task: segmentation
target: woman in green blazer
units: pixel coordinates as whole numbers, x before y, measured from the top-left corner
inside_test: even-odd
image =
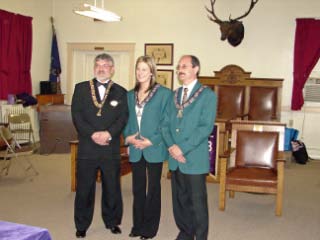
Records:
[[[140,236],[140,239],[146,239],[153,238],[157,233],[160,221],[161,203],[161,178],[163,161],[168,158],[168,153],[161,134],[161,124],[164,118],[165,109],[169,98],[173,94],[170,90],[156,83],[156,65],[153,59],[148,56],[140,56],[136,62],[136,85],[128,94],[129,119],[124,131],[125,141],[129,146],[129,159],[132,165],[133,208],[133,226],[129,235],[131,237],[135,237]]]

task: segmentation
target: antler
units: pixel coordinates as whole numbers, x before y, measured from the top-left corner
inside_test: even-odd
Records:
[[[234,19],[231,19],[231,15],[230,14],[229,20],[232,21],[238,20],[243,18],[247,16],[253,8],[255,5],[259,0],[251,0],[251,3],[248,11],[243,15]]]
[[[211,0],[211,10],[205,6],[206,10],[210,13],[211,13],[212,16],[207,15],[209,16],[207,17],[212,21],[218,23],[218,24],[222,22],[223,21],[219,19],[216,15],[214,11],[214,5],[216,0]]]

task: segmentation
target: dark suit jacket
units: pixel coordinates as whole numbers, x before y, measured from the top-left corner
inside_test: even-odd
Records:
[[[113,83],[108,96],[102,109],[102,116],[98,116],[96,115],[99,109],[95,106],[92,99],[89,81],[85,81],[77,84],[74,91],[71,109],[73,121],[78,133],[79,144],[78,151],[78,158],[105,159],[120,159],[120,135],[128,119],[128,109],[126,91],[123,87],[115,83]],[[97,131],[104,131],[108,130],[112,137],[111,142],[109,146],[102,146],[95,143],[91,138],[92,134]],[[99,94],[96,85],[95,87],[96,94],[98,101],[100,101]]]

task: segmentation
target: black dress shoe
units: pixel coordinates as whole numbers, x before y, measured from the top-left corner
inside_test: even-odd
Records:
[[[139,237],[141,235],[131,232],[129,235],[129,237],[133,237],[131,238],[135,237]]]
[[[75,235],[76,235],[77,238],[85,238],[86,236],[86,231],[83,231],[77,230]]]
[[[121,234],[121,230],[119,226],[114,226],[112,227],[108,227],[106,228],[111,230],[110,231],[114,234]]]
[[[143,240],[151,239],[152,237],[141,236],[140,239]]]

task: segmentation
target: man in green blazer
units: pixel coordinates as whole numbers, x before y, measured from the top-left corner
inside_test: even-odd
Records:
[[[200,68],[200,61],[194,56],[190,55],[186,55],[180,58],[177,68],[178,79],[183,83],[183,86],[176,90],[172,100],[169,102],[164,123],[162,127],[162,133],[170,154],[169,161],[169,168],[171,172],[172,193],[174,217],[178,228],[180,232],[177,237],[178,240],[206,240],[208,236],[208,211],[206,181],[206,176],[209,172],[209,159],[208,138],[213,128],[216,115],[216,96],[214,92],[207,87],[200,84],[197,79]]]

